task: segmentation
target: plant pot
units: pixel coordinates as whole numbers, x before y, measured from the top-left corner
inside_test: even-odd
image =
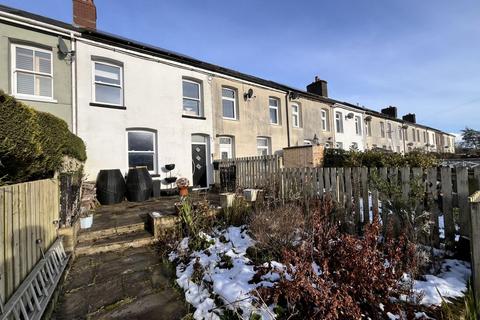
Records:
[[[83,229],[88,229],[92,227],[93,223],[93,214],[89,215],[90,216],[80,218],[80,228]]]
[[[180,196],[187,196],[189,192],[188,189],[188,187],[181,187],[180,186],[179,191]]]
[[[166,164],[165,167],[166,170],[170,171],[174,169],[175,168],[175,164]]]

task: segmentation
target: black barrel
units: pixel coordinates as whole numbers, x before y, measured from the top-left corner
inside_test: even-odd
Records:
[[[126,180],[127,198],[129,201],[138,202],[144,201],[149,199],[152,193],[152,188],[153,186],[152,179],[146,167],[130,168]]]
[[[97,199],[102,205],[106,205],[118,203],[122,202],[124,198],[126,188],[125,181],[121,172],[119,169],[113,169],[111,170],[100,170],[97,177],[96,184],[96,191]]]

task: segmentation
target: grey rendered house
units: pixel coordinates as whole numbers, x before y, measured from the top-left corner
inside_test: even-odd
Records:
[[[76,33],[69,26],[40,16],[34,19],[33,15],[23,16],[21,11],[6,7],[0,5],[0,89],[14,96],[19,100],[40,111],[48,112],[66,121],[72,132],[74,128],[74,110],[72,106],[74,88],[72,78],[74,70],[74,56],[68,52],[72,50],[71,45],[71,39]],[[65,45],[63,54],[59,48],[60,41]]]

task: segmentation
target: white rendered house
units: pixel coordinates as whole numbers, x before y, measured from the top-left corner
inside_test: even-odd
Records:
[[[364,136],[365,132],[364,127],[364,112],[360,111],[356,109],[336,102],[332,107],[333,113],[334,132],[335,138],[335,148],[347,150],[353,149],[363,151],[364,149]]]

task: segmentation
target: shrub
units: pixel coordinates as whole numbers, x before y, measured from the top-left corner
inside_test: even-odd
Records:
[[[380,227],[377,213],[374,223],[368,226],[363,237],[340,233],[336,224],[331,222],[330,216],[332,205],[323,203],[312,212],[312,228],[308,238],[297,247],[284,250],[282,261],[286,267],[277,283],[271,288],[263,287],[258,290],[261,297],[267,302],[275,302],[287,311],[288,319],[352,319],[369,318],[376,319],[385,318],[386,311],[398,311],[390,301],[390,297],[397,297],[401,294],[408,294],[409,290],[398,285],[399,279],[414,266],[414,260],[407,258],[414,254],[414,248],[403,236],[396,240],[388,236],[383,243],[379,241],[380,235]],[[380,309],[380,304],[386,305],[384,310]],[[260,269],[264,273],[269,270]]]
[[[20,182],[32,179],[37,179],[52,176],[53,172],[61,166],[63,156],[67,155],[82,161],[86,160],[85,146],[82,140],[70,132],[66,123],[62,120],[48,113],[37,111],[17,101],[0,90],[0,179],[6,182]]]

